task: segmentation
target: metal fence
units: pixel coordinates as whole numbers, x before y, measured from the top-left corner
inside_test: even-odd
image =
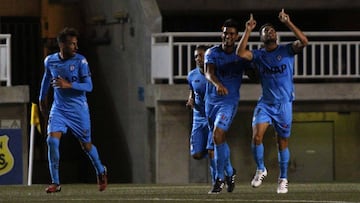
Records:
[[[294,70],[294,78],[298,81],[314,80],[323,81],[328,80],[338,81],[360,79],[359,55],[360,43],[360,31],[351,31],[345,32],[331,31],[325,32],[304,32],[307,36],[309,40],[309,45],[304,49],[303,53],[296,56]],[[219,44],[221,33],[215,32],[178,32],[170,33],[156,33],[152,35],[151,60],[151,80],[153,84],[160,82],[171,84],[178,83],[182,83],[186,78],[188,72],[195,67],[193,55],[196,46],[201,44],[212,45]],[[295,41],[295,35],[291,32],[278,32],[279,42],[284,43]],[[259,48],[262,44],[257,33],[253,32],[250,37],[249,42],[249,49]]]

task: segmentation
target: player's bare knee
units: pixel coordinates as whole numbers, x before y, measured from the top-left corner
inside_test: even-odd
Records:
[[[191,156],[196,160],[201,160],[203,158],[203,154],[201,153],[197,153]]]
[[[277,140],[278,142],[278,146],[279,150],[282,150],[288,147],[288,138],[285,138],[278,136]]]
[[[225,142],[226,141],[225,132],[223,130],[219,129],[220,130],[215,130],[213,137],[215,145],[216,144],[221,144]]]
[[[254,135],[253,138],[253,143],[256,145],[260,145],[262,142],[262,137],[257,135]]]
[[[83,150],[89,152],[91,150],[92,146],[92,144],[90,143],[80,143],[81,146]]]
[[[214,150],[208,150],[208,152],[209,158],[213,159],[214,157]]]

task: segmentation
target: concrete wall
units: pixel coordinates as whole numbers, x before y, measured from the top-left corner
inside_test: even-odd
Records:
[[[242,2],[230,0],[221,4],[216,1],[191,1],[143,0],[99,0],[77,1],[81,4],[80,8],[71,4],[57,4],[47,5],[46,0],[38,1],[20,1],[4,0],[0,9],[4,15],[42,16],[42,24],[50,23],[49,30],[43,29],[43,37],[54,37],[60,26],[75,26],[80,28],[84,37],[80,39],[80,51],[84,52],[89,61],[94,81],[94,92],[89,95],[89,101],[93,123],[93,141],[97,146],[103,161],[108,166],[111,179],[110,182],[157,183],[170,183],[206,182],[207,161],[195,162],[189,156],[190,113],[185,107],[185,101],[188,94],[187,85],[150,85],[151,44],[150,35],[155,32],[162,32],[162,13],[171,12],[186,13],[189,9],[193,11],[205,10],[212,11],[246,10],[289,8],[305,9],[340,8],[346,9],[359,7],[359,1],[294,1],[288,3],[281,1],[263,1],[259,0]],[[317,126],[330,124],[332,131],[331,135],[333,154],[331,180],[348,181],[359,180],[357,158],[348,154],[360,154],[356,146],[360,145],[358,137],[359,99],[358,93],[360,89],[358,84],[343,83],[339,84],[297,84],[297,100],[294,106],[294,120],[302,125],[309,126],[304,122],[311,121],[310,129],[317,129],[314,134],[324,134]],[[232,149],[232,158],[235,167],[239,169],[239,179],[247,182],[254,172],[254,167],[249,148],[251,129],[250,124],[252,111],[260,90],[259,85],[244,85],[241,90],[242,96],[239,106],[239,112],[228,134],[228,141]],[[72,181],[77,181],[73,174],[74,168],[85,174],[84,166],[74,166],[75,163],[83,165],[74,154],[65,154],[64,159],[74,157],[63,165],[63,173],[65,177],[69,176]],[[17,112],[26,124],[27,104],[20,104],[19,110],[14,110],[12,104],[1,105],[2,116]],[[271,171],[276,171],[275,152],[271,136],[267,136],[267,154]],[[130,20],[123,24],[117,23],[113,15],[119,12],[129,13]],[[95,30],[98,36],[103,36],[107,31],[110,42],[104,43],[94,43],[92,36]],[[102,15],[109,24],[94,25],[92,19]],[[47,167],[45,162],[43,168],[33,172],[44,178]],[[317,144],[324,146],[329,137],[325,136]],[[296,141],[307,144],[308,138]],[[0,99],[13,97],[1,95]],[[276,174],[272,172],[270,178],[275,178]],[[294,146],[294,151],[302,151]],[[296,174],[302,173],[298,167]],[[74,142],[74,148],[80,147]],[[90,176],[90,181],[94,181],[94,177]],[[303,160],[295,160],[299,163]],[[87,169],[92,170],[90,165]],[[298,178],[295,174],[294,179]]]
[[[99,147],[103,148],[114,147],[118,147],[123,148],[121,153],[117,149],[118,155],[104,150],[103,156],[105,160],[112,168],[114,174],[121,167],[130,169],[132,176],[130,181],[136,183],[150,182],[152,176],[150,156],[154,152],[150,151],[149,140],[154,133],[148,131],[148,112],[145,105],[144,98],[144,90],[150,78],[150,35],[154,32],[160,32],[161,28],[161,16],[155,0],[142,1],[140,0],[105,1],[99,0],[89,0],[83,5],[86,19],[88,20],[95,16],[104,16],[107,22],[112,22],[116,21],[113,16],[116,12],[125,12],[129,14],[129,21],[123,24],[115,24],[99,26],[94,26],[90,25],[87,29],[89,32],[96,31],[99,36],[105,31],[108,31],[111,41],[109,44],[92,44],[95,48],[95,54],[89,59],[90,65],[93,64],[93,73],[97,75],[94,94],[97,98],[92,98],[94,117],[94,122],[95,133],[109,134],[107,135],[97,135],[108,138],[100,138]],[[111,115],[111,119],[102,124],[96,117]],[[124,156],[126,160],[121,162],[121,158],[115,158],[113,157]],[[105,113],[100,112],[94,108],[101,108]],[[100,90],[104,98],[98,98]],[[121,143],[113,143],[116,139]],[[128,176],[125,173],[118,176]],[[115,129],[106,129],[110,127]],[[112,163],[119,161],[121,163]]]
[[[292,154],[289,172],[289,178],[293,181],[299,182],[320,181],[360,181],[360,176],[357,171],[360,166],[357,156],[348,156],[352,154],[358,154],[360,151],[356,146],[360,144],[358,137],[360,126],[356,124],[360,118],[360,109],[357,104],[360,98],[357,93],[360,89],[360,84],[340,83],[328,84],[296,84],[296,91],[297,99],[294,103],[293,133],[290,142],[290,149]],[[194,177],[192,170],[199,172],[198,176],[207,175],[207,162],[203,161],[194,168],[195,163],[189,158],[189,134],[191,120],[189,114],[189,110],[185,108],[185,103],[188,93],[187,85],[149,85],[146,92],[153,93],[146,96],[146,102],[149,108],[155,108],[156,116],[156,136],[157,140],[156,161],[156,183],[186,183],[194,181],[189,177]],[[250,181],[256,167],[252,158],[250,146],[251,140],[251,128],[252,112],[260,91],[260,85],[254,84],[244,84],[241,89],[241,98],[239,102],[239,110],[227,135],[227,140],[231,148],[231,158],[234,166],[238,171],[237,181]],[[265,148],[265,163],[269,171],[269,180],[275,182],[278,176],[277,155],[276,143],[273,137],[273,129],[269,128],[264,140]],[[208,178],[198,179],[198,182],[210,182]]]
[[[5,129],[10,128],[21,129],[22,155],[22,162],[23,170],[22,168],[23,176],[23,184],[27,183],[28,163],[28,153],[29,147],[28,143],[29,139],[29,133],[28,129],[29,125],[29,111],[28,107],[29,99],[29,86],[13,86],[11,87],[0,87],[0,128]],[[8,161],[6,153],[4,155],[5,147],[6,149],[5,143],[1,143],[2,165]],[[13,122],[16,122],[15,127]]]
[[[129,168],[131,175],[131,182],[182,183],[193,182],[193,170],[207,171],[207,162],[204,161],[196,167],[197,162],[191,160],[189,154],[188,141],[190,129],[190,113],[184,106],[187,95],[187,87],[183,85],[149,85],[150,67],[150,38],[151,32],[161,32],[161,14],[154,1],[93,1],[85,5],[86,19],[90,19],[94,16],[102,15],[106,17],[106,22],[114,21],[112,14],[122,10],[129,13],[131,21],[122,26],[118,24],[87,27],[89,33],[93,28],[99,33],[106,31],[110,33],[111,43],[94,45],[96,49],[94,57],[90,59],[93,63],[94,70],[97,76],[92,108],[94,113],[94,128],[96,133],[102,133],[102,135],[94,135],[98,138],[99,147],[105,160],[111,167],[112,171],[121,171],[118,165],[124,164]],[[297,89],[298,93],[295,111],[302,112],[320,112],[344,110],[355,111],[359,108],[353,103],[358,99],[355,95],[359,88],[350,84],[327,84],[319,88],[313,84],[301,84]],[[260,90],[259,85],[242,87],[242,101],[239,107],[239,116],[234,122],[234,126],[228,136],[230,144],[234,151],[233,155],[234,165],[244,172],[240,179],[246,181],[252,176],[254,167],[249,148],[249,143],[251,132],[251,114]],[[120,146],[123,150],[114,149],[113,154],[103,148],[115,148]],[[276,164],[269,166],[270,170],[276,170]],[[135,33],[134,37],[130,32],[133,26]],[[274,149],[270,142],[268,149]],[[206,176],[200,180],[207,182]],[[323,105],[322,101],[327,101],[327,105]],[[108,126],[117,126],[108,130]],[[118,156],[125,157],[122,161]],[[107,117],[107,121],[100,121]],[[345,103],[339,102],[345,99]],[[334,90],[338,94],[333,94]],[[125,171],[122,175],[126,175]]]

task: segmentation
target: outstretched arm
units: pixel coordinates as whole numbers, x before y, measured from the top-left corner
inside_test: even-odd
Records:
[[[279,14],[279,20],[287,26],[295,35],[297,39],[293,44],[292,46],[295,52],[298,52],[302,50],[308,44],[308,40],[304,33],[295,25],[294,25],[290,19],[289,15],[284,12],[284,9],[282,9],[282,10]]]
[[[243,34],[237,47],[237,55],[247,60],[252,60],[253,56],[251,51],[247,49],[248,40],[252,31],[256,26],[256,22],[254,19],[252,14],[250,14],[250,18],[246,23],[245,30]]]

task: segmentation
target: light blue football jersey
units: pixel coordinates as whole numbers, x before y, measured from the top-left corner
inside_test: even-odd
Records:
[[[253,61],[256,65],[258,67],[262,85],[262,94],[259,100],[265,103],[272,104],[291,102],[295,99],[294,87],[293,83],[294,61],[294,56],[295,54],[291,47],[291,43],[284,45],[279,45],[274,51],[268,52],[263,48],[258,50],[253,50]]]
[[[217,94],[215,86],[209,82],[207,85],[207,94],[206,94],[208,102],[212,104],[220,104],[224,102],[234,103],[238,103],[240,98],[240,94],[239,90],[242,82],[243,72],[246,66],[250,64],[249,62],[241,58],[236,54],[235,49],[231,54],[227,53],[222,50],[221,45],[217,45],[210,48],[206,51],[205,56],[205,64],[214,64],[216,68],[215,75],[218,79],[228,90],[228,95],[219,95]]]
[[[58,77],[61,77],[70,82],[80,83],[84,80],[87,79],[92,90],[92,83],[89,79],[91,75],[87,60],[83,55],[77,54],[71,58],[63,60],[59,57],[59,53],[55,53],[46,57],[44,61],[45,70],[42,82],[40,91],[39,100],[43,100],[45,97],[49,89],[51,80]],[[79,90],[72,88],[65,89],[59,88],[54,88],[54,96],[53,107],[57,109],[63,110],[67,110],[75,108],[79,108],[82,106],[87,105],[86,91]]]
[[[192,118],[196,120],[198,119],[202,119],[200,120],[206,119],[205,110],[205,99],[206,87],[207,79],[206,79],[204,74],[201,73],[199,68],[197,67],[189,72],[187,78],[190,90],[192,90],[194,94],[195,98],[194,99],[194,107],[193,111],[194,117]]]

